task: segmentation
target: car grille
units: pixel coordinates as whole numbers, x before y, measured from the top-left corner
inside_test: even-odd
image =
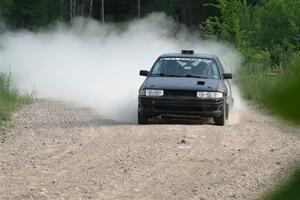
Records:
[[[164,92],[164,96],[174,96],[189,97],[196,97],[197,95],[197,91],[193,91],[177,90],[165,90]]]
[[[217,106],[205,106],[201,107],[189,106],[156,106],[154,107],[156,110],[163,111],[184,111],[189,112],[206,111],[214,111],[219,110],[219,107]]]

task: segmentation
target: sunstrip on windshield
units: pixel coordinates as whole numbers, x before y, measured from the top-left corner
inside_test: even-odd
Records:
[[[175,57],[171,57],[169,58],[162,58],[159,60],[169,60],[184,61],[195,61],[204,62],[210,63],[214,62],[210,59],[194,58],[187,58]]]

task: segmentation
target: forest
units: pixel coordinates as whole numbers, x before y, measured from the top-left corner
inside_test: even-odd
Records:
[[[211,16],[220,16],[220,11],[218,8],[208,5],[218,3],[218,0],[136,0],[71,0],[55,0],[51,1],[47,0],[1,0],[1,14],[4,19],[11,27],[18,28],[25,28],[32,29],[45,26],[58,20],[62,20],[70,23],[74,17],[78,16],[92,18],[104,22],[125,22],[136,18],[143,17],[152,12],[164,12],[175,19],[179,23],[187,25],[189,27],[198,28],[201,23]],[[246,4],[253,6],[257,4],[257,0],[247,0]]]
[[[241,91],[244,98],[264,107],[269,112],[277,114],[295,123],[300,123],[300,110],[298,104],[300,100],[300,6],[300,0],[0,0],[0,21],[5,22],[5,27],[11,30],[26,29],[33,31],[40,30],[61,20],[70,25],[75,17],[84,17],[93,19],[103,23],[125,23],[131,20],[143,17],[153,12],[164,12],[178,24],[185,25],[188,29],[199,32],[199,37],[227,42],[235,46],[245,60],[239,70],[235,75],[235,80]],[[278,196],[272,199],[297,199],[298,192],[292,189],[300,186],[299,177],[297,182]],[[0,26],[0,32],[4,30],[4,26]],[[286,196],[284,192],[295,196]]]

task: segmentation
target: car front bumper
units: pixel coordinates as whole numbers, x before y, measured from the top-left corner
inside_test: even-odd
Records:
[[[139,96],[139,112],[143,112],[144,114],[149,116],[168,115],[181,115],[185,116],[206,117],[218,117],[222,114],[224,107],[224,103],[225,99],[224,98],[216,100],[204,100],[193,97],[143,97]]]

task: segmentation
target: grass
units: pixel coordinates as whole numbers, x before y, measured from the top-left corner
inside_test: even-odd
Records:
[[[254,53],[246,59],[248,63],[244,63],[238,71],[236,78],[236,82],[242,93],[243,98],[254,102],[266,108],[266,110],[272,113],[294,122],[300,125],[300,109],[298,105],[300,101],[300,78],[299,80],[300,72],[300,52],[298,52],[293,55],[285,65],[281,67],[271,65],[268,59],[268,55],[261,53],[257,55]]]
[[[31,94],[21,94],[17,88],[13,85],[12,74],[10,73],[6,73],[0,72],[0,130],[1,136],[7,125],[7,124],[10,120],[13,113],[14,112],[21,106],[25,104],[29,104],[31,103],[33,99],[33,95]]]
[[[267,99],[267,93],[275,89],[282,78],[284,71],[281,67],[273,65],[271,59],[270,53],[266,51],[259,51],[250,48],[242,49],[242,53],[246,62],[241,66],[237,72],[236,82],[240,89],[242,93],[243,98],[252,101],[261,105],[268,104]]]
[[[247,63],[241,67],[237,73],[236,80],[237,83],[242,92],[242,95],[245,99],[253,101],[259,104],[263,104],[266,103],[266,92],[271,90],[275,88],[279,79],[280,79],[282,73],[279,71],[273,72],[275,71],[265,69],[260,63]]]
[[[267,111],[270,113],[280,117],[292,125],[297,125],[298,128],[300,124],[300,109],[299,105],[300,99],[300,51],[294,53],[282,67],[276,66],[272,66],[267,52],[255,52],[247,49],[244,53],[247,62],[242,66],[237,73],[237,77],[236,81],[241,91],[244,98],[252,101],[262,106]],[[272,193],[268,195],[263,199],[270,200],[296,200],[300,199],[300,169],[299,166],[293,177],[288,182],[283,184],[280,188],[270,192]]]

